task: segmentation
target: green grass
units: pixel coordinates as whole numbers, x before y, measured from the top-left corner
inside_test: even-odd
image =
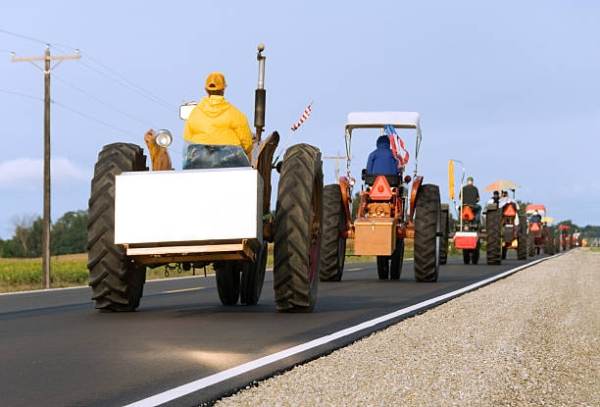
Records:
[[[600,247],[591,247],[589,248],[591,252],[593,252],[600,253]]]
[[[42,289],[42,266],[40,258],[27,259],[9,258],[0,258],[0,292],[8,292],[37,289]],[[87,285],[88,281],[87,260],[86,253],[70,255],[54,256],[51,261],[52,267],[51,284],[52,288]],[[159,279],[169,277],[176,277],[193,276],[193,271],[169,270],[168,276],[163,266],[147,270],[147,280]],[[346,263],[371,263],[375,261],[375,256],[354,256],[352,242],[348,241]],[[412,243],[407,242],[404,259],[413,258]],[[268,267],[272,267],[273,263],[272,244],[269,248]],[[206,266],[207,275],[213,273],[212,266]],[[196,275],[204,275],[204,269],[196,269]]]

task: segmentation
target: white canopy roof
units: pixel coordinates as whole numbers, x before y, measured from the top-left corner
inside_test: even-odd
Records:
[[[346,128],[349,132],[357,128],[381,128],[386,125],[392,125],[397,128],[416,128],[420,133],[420,115],[416,112],[353,112],[348,114]]]

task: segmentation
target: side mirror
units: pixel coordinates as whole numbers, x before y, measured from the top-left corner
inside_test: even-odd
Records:
[[[366,169],[362,169],[361,173],[361,177],[362,181],[365,181],[367,175],[367,171]]]

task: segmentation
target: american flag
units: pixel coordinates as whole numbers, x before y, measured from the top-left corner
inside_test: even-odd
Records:
[[[390,140],[390,146],[392,150],[393,154],[396,158],[400,167],[404,167],[408,163],[409,159],[409,154],[407,150],[403,139],[399,137],[395,129],[392,125],[387,125],[384,127],[384,131],[388,136]]]
[[[305,121],[309,118],[311,113],[312,113],[312,101],[304,110],[299,120],[296,122],[291,126],[291,130],[294,131],[298,130]]]

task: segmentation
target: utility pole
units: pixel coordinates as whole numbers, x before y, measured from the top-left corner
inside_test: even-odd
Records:
[[[35,62],[44,61],[44,66],[43,70],[44,76],[44,132],[43,136],[44,150],[43,177],[43,221],[42,244],[42,259],[43,281],[45,288],[50,288],[50,279],[51,271],[50,254],[51,202],[51,157],[50,128],[51,104],[50,87],[51,71],[55,68],[63,61],[80,59],[79,51],[71,55],[60,55],[52,56],[50,50],[50,45],[48,44],[43,56],[23,57],[17,57],[13,53],[12,62],[29,62],[41,69]],[[53,67],[52,61],[56,61]]]
[[[339,179],[340,173],[340,162],[344,160],[348,157],[340,155],[338,151],[338,155],[330,156],[324,156],[321,158],[328,160],[334,160],[335,162],[335,179],[336,183]]]

